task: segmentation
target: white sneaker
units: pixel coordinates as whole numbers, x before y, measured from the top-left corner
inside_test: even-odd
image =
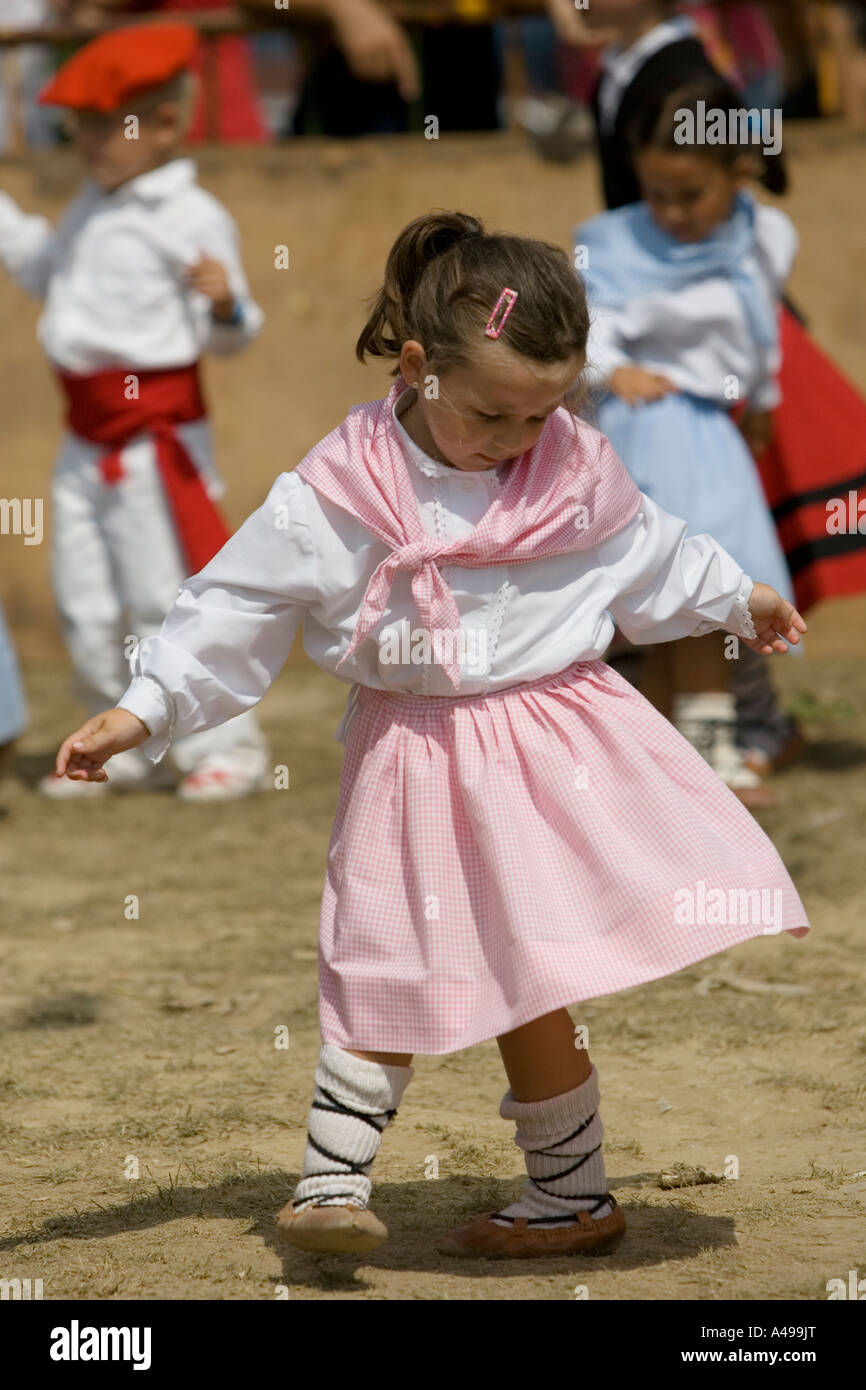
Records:
[[[723,692],[703,692],[694,694],[674,696],[674,723],[676,728],[701,754],[717,774],[734,791],[755,791],[762,786],[762,777],[747,765],[743,752],[737,748],[735,740],[736,722],[734,695]]]
[[[108,792],[133,792],[158,790],[174,784],[174,778],[168,765],[155,766],[137,749],[131,749],[116,755],[110,759],[106,766],[108,782],[89,782],[66,778],[58,779],[50,773],[38,782],[38,792],[47,798],[60,800],[91,797]]]
[[[185,776],[177,789],[177,796],[184,801],[206,802],[238,799],[270,788],[272,784],[270,777],[257,769],[253,770],[241,764],[213,759],[208,761]]]
[[[108,793],[109,782],[91,782],[79,779],[73,780],[65,776],[57,778],[52,772],[41,778],[37,785],[37,791],[42,796],[54,800],[79,799],[96,799]]]

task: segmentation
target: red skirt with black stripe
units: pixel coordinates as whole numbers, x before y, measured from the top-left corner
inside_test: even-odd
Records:
[[[866,592],[866,400],[817,346],[792,313],[784,309],[781,318],[782,367],[779,379],[784,401],[774,413],[774,439],[757,464],[791,573],[798,607],[803,611],[821,600]]]

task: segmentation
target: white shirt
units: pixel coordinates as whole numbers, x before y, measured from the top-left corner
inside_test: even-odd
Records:
[[[67,210],[55,231],[45,217],[24,214],[7,194],[0,192],[0,261],[26,291],[46,300],[38,327],[39,339],[49,359],[63,369],[80,375],[123,365],[144,370],[190,365],[205,351],[225,354],[239,349],[258,334],[265,316],[252,300],[241,262],[237,228],[224,206],[198,185],[195,162],[181,157],[131,180],[110,194],[89,181]],[[243,320],[237,325],[216,323],[209,298],[187,287],[183,275],[203,253],[224,263],[232,292],[242,306]]]
[[[615,309],[590,299],[591,325],[587,348],[589,384],[601,386],[616,368],[636,364],[664,374],[680,389],[729,407],[736,399],[747,400],[755,409],[770,410],[782,399],[776,381],[781,358],[778,348],[768,350],[755,343],[742,302],[731,281],[722,277],[712,277],[674,291],[655,291],[630,298],[624,307]],[[780,209],[756,203],[755,248],[744,267],[767,282],[774,300],[779,300],[797,252],[798,238],[794,224]]]
[[[145,721],[153,736],[142,747],[154,761],[163,755],[171,737],[210,728],[257,704],[279,673],[302,620],[305,651],[317,665],[332,673],[350,644],[370,578],[389,550],[354,517],[319,495],[294,472],[278,476],[263,506],[253,513],[205,569],[184,584],[158,635],[142,641],[132,661],[133,680],[119,704]],[[753,582],[709,535],[685,539],[686,523],[665,513],[644,496],[640,512],[620,532],[596,548],[515,565],[476,569],[444,564],[441,571],[455,599],[467,641],[461,667],[461,694],[482,694],[558,672],[577,660],[598,659],[610,643],[616,624],[633,641],[666,641],[722,628],[753,636],[747,602]],[[497,470],[469,475],[431,459],[398,427],[426,533],[448,543],[472,531],[499,487]],[[386,661],[374,635],[359,646],[337,675],[346,682],[421,695],[454,695],[454,689],[440,665],[409,660]],[[416,631],[420,620],[411,595],[409,574],[398,573],[380,630]],[[401,414],[415,394],[410,388],[396,398],[395,415]]]

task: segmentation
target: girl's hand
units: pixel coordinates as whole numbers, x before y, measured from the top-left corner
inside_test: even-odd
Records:
[[[771,412],[764,411],[746,410],[741,418],[739,427],[754,457],[758,460],[771,442],[773,433],[773,418]]]
[[[799,634],[807,632],[807,626],[803,618],[791,604],[785,600],[770,586],[755,582],[748,604],[757,635],[757,640],[743,639],[750,648],[760,654],[770,654],[774,651],[783,653],[788,650],[787,643],[799,644]]]
[[[608,386],[611,391],[632,406],[647,401],[658,400],[670,393],[678,392],[679,388],[663,375],[649,371],[639,366],[620,367],[613,371],[608,379]]]
[[[740,421],[740,429],[741,433],[756,459],[760,458],[773,437],[773,415],[770,410],[745,410]]]
[[[230,319],[234,311],[234,297],[230,289],[226,269],[220,261],[203,254],[188,273],[189,287],[204,295],[212,301],[214,314],[218,318]]]
[[[72,780],[103,782],[110,780],[102,766],[111,756],[137,746],[150,738],[150,731],[144,723],[130,712],[116,707],[93,717],[65,740],[57,755],[55,773],[57,777],[67,776]]]

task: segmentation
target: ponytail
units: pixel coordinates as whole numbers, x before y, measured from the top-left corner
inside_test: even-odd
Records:
[[[582,283],[564,249],[549,243],[519,236],[486,232],[481,220],[460,212],[436,211],[415,219],[399,234],[388,256],[384,280],[355,348],[359,361],[369,356],[397,360],[406,341],[415,340],[422,344],[428,364],[441,370],[473,363],[487,341],[483,332],[504,287],[517,291],[516,307],[505,321],[499,339],[517,353],[537,362],[560,362],[585,351],[590,322]]]
[[[372,310],[356,344],[356,355],[362,363],[367,356],[391,358],[400,353],[403,343],[412,336],[409,325],[409,308],[426,269],[434,259],[470,237],[484,237],[483,224],[476,218],[462,213],[434,212],[417,218],[406,226],[393,245],[386,264],[384,283],[375,299]]]

